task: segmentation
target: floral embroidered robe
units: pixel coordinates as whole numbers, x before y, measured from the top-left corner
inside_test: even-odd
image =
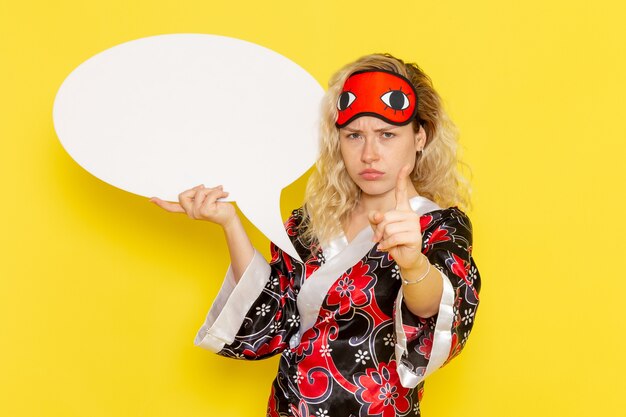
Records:
[[[443,281],[443,291],[438,314],[427,319],[413,315],[404,305],[399,268],[387,253],[377,251],[368,226],[350,244],[342,235],[314,256],[298,237],[297,228],[302,219],[302,209],[294,211],[286,224],[287,232],[304,263],[294,259],[272,244],[270,264],[257,251],[239,282],[235,283],[230,267],[221,289],[196,337],[195,344],[231,358],[260,359],[281,353],[278,374],[272,385],[266,416],[325,416],[329,417],[366,416],[420,416],[419,402],[423,393],[424,378],[460,353],[472,328],[478,304],[480,277],[472,256],[472,233],[470,219],[457,207],[443,209],[424,197],[418,196],[410,200],[411,208],[419,214],[423,238],[422,251],[440,274]]]

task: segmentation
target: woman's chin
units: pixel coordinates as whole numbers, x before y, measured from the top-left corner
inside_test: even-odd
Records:
[[[364,185],[360,187],[363,196],[367,196],[373,198],[377,198],[386,196],[393,192],[393,188],[389,188],[389,187],[382,184],[374,184],[370,183]]]

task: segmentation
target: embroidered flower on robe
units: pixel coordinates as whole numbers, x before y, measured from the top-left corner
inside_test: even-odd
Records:
[[[453,333],[452,338],[450,352],[448,357],[444,363],[444,365],[448,363],[452,359],[461,353],[463,346],[464,345],[459,342],[459,338],[457,333]]]
[[[267,343],[262,344],[259,348],[255,350],[245,349],[243,352],[244,356],[253,358],[256,357],[262,357],[285,349],[286,345],[281,334],[274,337]]]
[[[451,233],[449,229],[452,229],[452,233],[456,230],[454,229],[443,225],[438,227],[430,233],[427,234],[424,238],[424,243],[426,247],[435,245],[438,243],[445,242],[453,240],[452,239]],[[422,226],[422,230],[425,228]]]
[[[329,306],[339,305],[339,314],[345,314],[349,311],[351,306],[359,307],[368,303],[371,295],[369,291],[373,283],[373,278],[367,274],[369,270],[369,266],[360,261],[359,263],[342,275],[331,287],[326,301]]]
[[[425,358],[425,359],[429,360],[433,345],[433,336],[432,332],[429,332],[428,334],[423,337],[418,348],[418,350]]]
[[[452,252],[452,258],[450,258],[449,264],[450,268],[454,274],[462,278],[467,282],[467,272],[469,268],[469,264],[462,259],[458,256]]]
[[[297,407],[295,407],[292,403],[290,406],[290,410],[291,414],[295,417],[310,417],[308,405],[302,400],[301,399]]]
[[[460,257],[453,253],[450,253],[451,256],[446,259],[446,264],[452,272],[463,280],[462,285],[466,290],[465,296],[471,304],[476,305],[478,298],[478,293],[474,287],[473,282],[473,276],[471,282],[468,276],[471,268],[471,264]]]
[[[378,368],[368,368],[364,374],[356,375],[355,381],[359,388],[356,393],[358,401],[362,404],[360,412],[360,416],[372,416],[393,417],[404,414],[410,409],[410,403],[407,396],[409,389],[402,386],[399,382],[399,378],[396,370],[395,361],[392,361],[387,364],[383,362],[379,363]]]

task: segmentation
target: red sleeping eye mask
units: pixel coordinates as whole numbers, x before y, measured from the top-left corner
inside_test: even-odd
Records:
[[[337,103],[338,114],[336,125],[340,129],[358,117],[367,115],[377,117],[392,125],[407,125],[417,114],[417,94],[410,81],[401,75],[391,72],[378,70],[374,71],[361,71],[353,73],[346,81]]]

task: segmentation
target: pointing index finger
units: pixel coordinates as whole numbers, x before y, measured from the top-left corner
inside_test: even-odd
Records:
[[[410,165],[404,165],[398,174],[396,186],[395,190],[396,204],[396,210],[400,210],[404,211],[411,210],[408,195],[408,184],[410,181]]]

